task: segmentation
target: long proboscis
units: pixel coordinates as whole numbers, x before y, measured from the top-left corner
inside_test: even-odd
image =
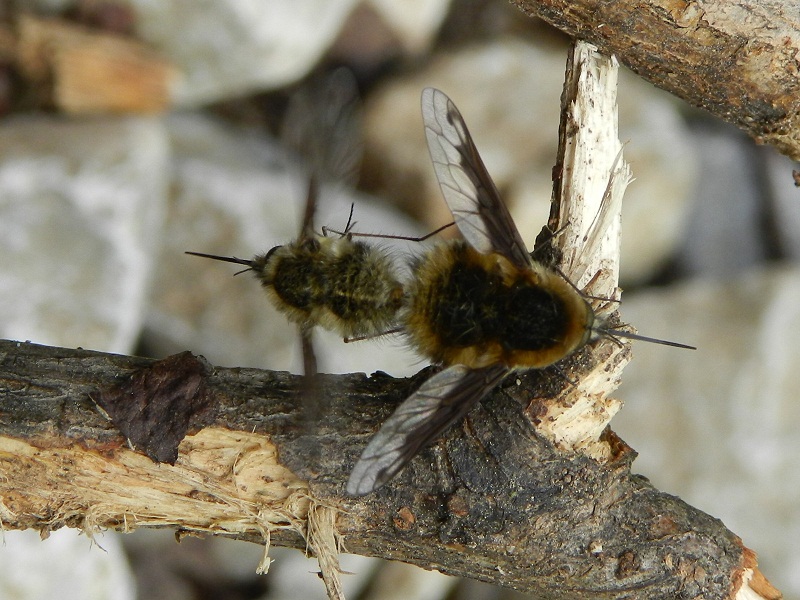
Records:
[[[693,346],[677,342],[645,336],[631,332],[612,328],[595,328],[596,332],[613,338],[617,337],[663,345],[685,349],[696,350],[697,348]]]
[[[185,251],[185,254],[207,258],[215,260],[227,262],[244,265],[249,267],[253,267],[253,261],[248,259],[243,259],[236,257],[232,257],[217,255],[203,253],[190,251]]]
[[[247,268],[234,273],[235,276],[250,270],[254,270],[254,261],[246,259],[242,259],[237,257],[232,257],[195,252],[189,251],[185,251],[185,254],[207,258],[220,261],[228,262],[236,264],[245,265]]]

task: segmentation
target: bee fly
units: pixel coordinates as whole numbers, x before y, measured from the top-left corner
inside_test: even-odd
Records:
[[[340,68],[322,82],[295,96],[289,106],[282,138],[295,151],[305,157],[309,171],[305,215],[297,239],[249,259],[194,252],[188,254],[244,265],[261,283],[275,307],[299,327],[302,339],[305,375],[316,374],[316,362],[310,337],[313,326],[319,326],[337,333],[345,338],[377,336],[394,328],[403,299],[403,291],[392,262],[385,252],[353,239],[349,232],[350,222],[341,234],[334,236],[314,233],[313,220],[321,181],[342,181],[355,176],[360,156],[360,146],[352,137],[358,130],[358,99],[356,83],[349,71]]]
[[[421,107],[428,147],[440,187],[464,240],[437,245],[416,261],[413,270],[416,279],[408,283],[400,322],[413,348],[446,368],[428,380],[397,408],[365,448],[350,477],[346,491],[352,495],[368,494],[388,482],[419,452],[467,412],[514,369],[544,368],[575,352],[597,336],[624,337],[685,348],[691,346],[640,336],[610,327],[596,315],[590,304],[564,277],[533,260],[482,161],[460,113],[450,99],[440,90],[427,88],[422,92]]]
[[[264,287],[274,305],[304,332],[309,332],[314,325],[339,333],[344,338],[377,336],[395,327],[397,314],[403,299],[403,289],[395,274],[392,262],[383,252],[362,242],[353,240],[349,235],[333,236],[304,232],[293,242],[275,247],[251,260],[193,252],[188,254],[244,265],[251,270]]]

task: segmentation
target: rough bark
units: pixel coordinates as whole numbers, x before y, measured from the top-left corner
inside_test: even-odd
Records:
[[[363,499],[342,496],[349,471],[369,437],[420,379],[396,380],[384,375],[318,376],[326,414],[312,424],[305,419],[301,397],[307,386],[298,376],[259,370],[215,368],[186,354],[160,361],[2,340],[0,346],[0,516],[5,529],[35,528],[45,532],[64,526],[129,530],[141,526],[172,527],[183,533],[207,533],[263,543],[271,538],[273,543],[305,549],[309,509],[323,507],[337,514],[335,526],[347,551],[403,561],[530,592],[541,598],[672,598],[731,598],[747,577],[758,575],[753,554],[719,521],[654,488],[629,470],[634,453],[609,430],[604,437],[615,453],[605,464],[577,453],[564,453],[537,433],[525,408],[532,394],[542,403],[568,384],[556,372],[534,372],[502,386],[432,448],[423,452],[392,484]],[[149,398],[141,398],[141,381],[155,371],[161,391],[175,385],[205,408],[192,412],[175,464],[157,463],[133,449],[97,404],[127,389],[129,402],[161,402],[164,396],[151,389]],[[591,359],[588,350],[563,367],[573,370]],[[184,386],[188,370],[196,385]]]
[[[593,0],[511,0],[526,14],[539,17],[571,36],[591,42],[605,55],[614,55],[637,74],[695,106],[700,107],[744,130],[758,142],[774,145],[779,151],[796,160],[800,160],[800,8],[796,0],[655,0],[612,2]]]

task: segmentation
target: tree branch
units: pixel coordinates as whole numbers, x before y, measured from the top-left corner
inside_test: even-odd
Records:
[[[299,376],[258,370],[214,368],[186,354],[160,361],[2,340],[0,346],[0,515],[4,528],[49,531],[64,526],[129,531],[140,526],[174,527],[178,533],[210,534],[306,549],[309,513],[321,507],[336,512],[336,530],[350,552],[403,561],[530,592],[546,598],[623,598],[635,589],[641,598],[731,598],[747,576],[758,575],[754,555],[719,521],[654,488],[629,470],[634,453],[608,429],[603,439],[614,451],[605,465],[581,454],[562,452],[535,431],[523,406],[532,395],[551,398],[566,384],[559,375],[546,371],[530,373],[503,386],[433,448],[423,452],[393,484],[366,498],[343,497],[346,478],[367,439],[421,380],[359,375],[318,376],[326,414],[316,424],[305,421],[301,398],[307,387]],[[149,372],[158,372],[163,386],[169,379],[166,363],[181,382],[189,365],[199,364],[204,409],[192,414],[174,465],[158,464],[134,450],[96,404]],[[585,351],[567,366],[573,370],[589,358]],[[143,401],[133,390],[129,402]],[[151,390],[150,402],[164,398]]]
[[[778,150],[795,160],[800,160],[800,18],[795,3],[774,0],[750,1],[744,0],[684,1],[646,0],[639,2],[610,2],[594,0],[511,0],[526,14],[541,18],[573,37],[591,42],[607,55],[616,55],[621,62],[652,83],[744,130],[758,142],[774,145]]]

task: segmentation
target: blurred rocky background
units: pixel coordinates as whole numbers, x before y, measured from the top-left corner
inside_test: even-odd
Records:
[[[419,91],[428,84],[444,90],[457,103],[524,236],[532,243],[547,215],[568,39],[501,0],[286,0],[42,1],[0,2],[0,335],[6,338],[158,357],[188,349],[220,365],[299,370],[301,363],[295,329],[268,305],[257,283],[224,264],[183,255],[185,249],[249,257],[298,235],[306,180],[277,135],[290,97],[311,77],[345,64],[354,72],[364,99],[364,159],[357,191],[334,185],[323,190],[316,222],[344,228],[352,202],[360,231],[416,235],[450,220],[430,167],[419,114]],[[695,353],[638,343],[618,395],[626,404],[612,425],[640,455],[633,467],[663,489],[721,519],[759,554],[762,570],[788,598],[800,598],[800,460],[800,369],[800,191],[794,186],[791,161],[623,71],[619,83],[620,131],[636,180],[629,188],[623,218],[623,318],[645,334],[696,344]],[[324,598],[316,564],[295,551],[271,550],[275,561],[267,576],[254,575],[262,551],[258,546],[213,539],[184,539],[178,546],[170,532],[107,533],[92,541],[64,529],[43,542],[31,532],[6,532],[0,551],[0,598],[241,599]],[[511,598],[517,594],[403,565],[345,556],[345,585],[351,599]],[[384,371],[404,377],[425,365],[391,338],[344,345],[334,335],[316,334],[321,371]],[[390,246],[399,260],[420,250],[403,241]]]

